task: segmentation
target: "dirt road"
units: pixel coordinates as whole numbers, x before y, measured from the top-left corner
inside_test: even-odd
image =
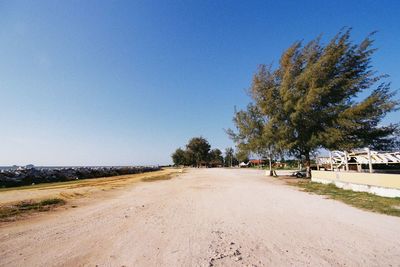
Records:
[[[190,171],[170,180],[147,183],[139,183],[120,189],[112,197],[99,199],[78,208],[47,214],[0,227],[0,266],[223,266],[319,266],[323,265],[352,266],[400,266],[400,218],[363,211],[323,197],[302,192],[273,179],[263,176],[263,172],[252,170],[202,169]]]

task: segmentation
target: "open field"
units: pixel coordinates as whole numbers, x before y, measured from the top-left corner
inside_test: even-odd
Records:
[[[145,183],[122,183],[114,190],[102,192],[103,183],[93,185],[98,191],[88,196],[90,200],[74,209],[63,209],[45,214],[41,213],[27,220],[5,223],[0,226],[0,266],[222,266],[398,266],[400,259],[400,218],[360,210],[323,196],[301,192],[298,188],[286,185],[284,181],[264,176],[264,170],[191,169],[171,179]],[[51,188],[47,189],[31,189],[38,192],[58,189]],[[17,189],[14,193],[27,191]],[[0,192],[0,197],[8,192]],[[108,183],[107,187],[116,186]]]

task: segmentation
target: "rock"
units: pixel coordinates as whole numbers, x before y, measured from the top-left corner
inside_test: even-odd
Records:
[[[232,255],[237,256],[241,255],[241,252],[237,249],[234,253],[234,254]]]
[[[235,258],[235,261],[239,261],[243,259],[241,258],[243,257],[239,256]]]

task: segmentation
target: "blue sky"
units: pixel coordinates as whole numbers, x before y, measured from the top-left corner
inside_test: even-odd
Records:
[[[112,165],[167,164],[171,162],[170,155],[174,149],[185,144],[190,137],[202,135],[208,139],[213,147],[224,148],[233,145],[222,129],[232,127],[233,106],[244,107],[249,101],[246,91],[258,64],[277,62],[283,50],[296,40],[309,40],[320,34],[329,39],[344,26],[353,26],[353,39],[358,42],[371,31],[378,30],[375,45],[378,49],[373,62],[376,71],[389,74],[393,89],[400,89],[400,1],[189,1],[0,1],[0,96],[1,102],[0,165],[24,164],[47,165]],[[388,116],[383,123],[399,121],[400,111]]]

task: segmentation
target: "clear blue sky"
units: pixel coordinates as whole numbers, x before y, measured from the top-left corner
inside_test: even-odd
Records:
[[[322,33],[325,39],[330,38],[344,26],[352,26],[354,40],[358,41],[372,31],[378,30],[376,45],[378,49],[373,61],[376,71],[389,74],[393,89],[400,89],[400,1],[201,1],[0,1],[0,97],[1,101],[0,124],[0,166],[15,164],[56,165],[103,165],[170,164],[170,154],[176,148],[184,145],[190,137],[202,135],[215,147],[222,149],[232,144],[222,129],[232,127],[233,106],[243,107],[250,101],[245,92],[259,63],[277,62],[283,50],[296,40],[309,40]],[[400,112],[387,116],[385,122],[399,122]]]

